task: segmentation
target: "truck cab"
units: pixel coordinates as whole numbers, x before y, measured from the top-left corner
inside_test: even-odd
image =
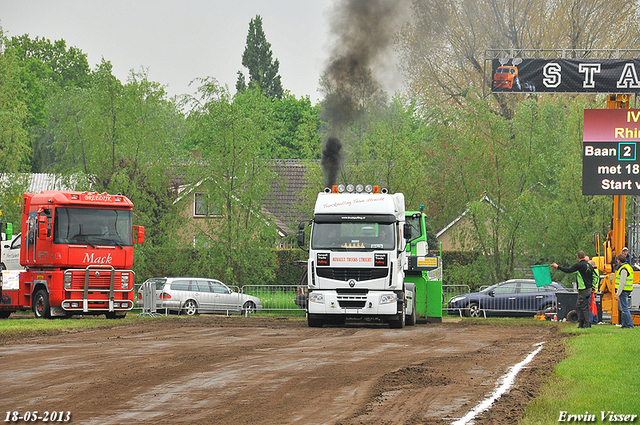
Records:
[[[372,185],[370,191],[354,188],[329,188],[318,195],[311,224],[308,266],[308,291],[307,316],[309,327],[320,327],[326,324],[341,324],[349,317],[362,318],[378,318],[388,323],[392,327],[404,327],[407,313],[412,317],[413,293],[405,294],[404,269],[406,254],[404,197],[402,193],[389,194],[384,191],[376,191]]]
[[[132,270],[134,244],[144,242],[144,227],[132,225],[133,213],[133,204],[127,197],[118,194],[72,191],[43,191],[36,194],[27,192],[23,195],[21,233],[13,240],[5,257],[19,251],[20,265],[25,270],[11,274],[10,285],[4,285],[0,310],[5,317],[13,311],[32,309],[36,318],[63,317],[78,314],[104,314],[110,318],[124,317],[134,306],[133,297],[134,274]]]
[[[518,68],[515,66],[501,66],[497,68],[493,78],[493,89],[504,89],[508,90],[521,91],[522,89],[518,73]]]

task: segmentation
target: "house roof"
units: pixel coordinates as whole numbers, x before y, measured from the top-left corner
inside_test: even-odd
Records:
[[[8,179],[19,179],[24,181],[27,184],[26,193],[39,193],[44,190],[74,190],[77,183],[77,179],[71,177],[45,173],[34,173],[30,174],[26,173],[21,173],[17,174],[0,174],[0,182],[6,183]]]
[[[277,176],[271,183],[269,192],[263,198],[262,212],[272,217],[281,237],[296,233],[298,222],[307,218],[309,214],[301,209],[303,201],[303,193],[306,182],[305,176],[306,168],[301,160],[270,160],[271,167]],[[193,184],[181,185],[178,190],[178,195],[173,203],[177,203],[196,190],[204,181],[199,181]]]
[[[309,214],[302,211],[301,206],[303,199],[303,193],[306,182],[305,176],[306,168],[304,164],[298,160],[278,160],[272,162],[272,169],[279,177],[271,182],[271,193],[264,200],[264,208],[271,213],[279,229],[286,234],[291,234],[295,233],[296,223],[307,218]]]

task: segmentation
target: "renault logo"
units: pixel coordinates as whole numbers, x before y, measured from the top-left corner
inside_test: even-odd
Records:
[[[353,288],[355,286],[356,282],[356,280],[352,279],[351,278],[348,282],[349,286]]]
[[[95,277],[97,278],[101,275],[100,274],[97,270],[95,273]]]

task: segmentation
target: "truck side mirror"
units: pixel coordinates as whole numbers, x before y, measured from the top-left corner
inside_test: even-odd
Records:
[[[296,235],[297,239],[297,243],[300,248],[304,248],[305,240],[305,227],[306,223],[304,221],[300,221],[298,225],[298,231]]]
[[[405,222],[403,231],[404,233],[404,239],[409,240],[413,239],[412,238],[412,228],[410,224],[406,223]]]
[[[134,243],[143,243],[145,238],[145,230],[143,226],[133,226],[133,235]]]
[[[46,240],[48,238],[49,234],[48,224],[47,217],[44,215],[40,215],[42,216],[38,216],[38,230],[37,228],[38,235],[38,239],[42,240]]]

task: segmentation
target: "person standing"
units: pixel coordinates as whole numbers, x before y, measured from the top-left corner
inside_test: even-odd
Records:
[[[584,251],[578,251],[577,256],[578,262],[569,268],[562,267],[555,263],[551,264],[551,266],[565,273],[572,273],[577,272],[578,290],[577,310],[578,318],[578,328],[590,328],[591,324],[589,311],[590,303],[589,301],[593,291],[593,269],[586,260]]]
[[[626,257],[625,262],[631,264],[631,261],[633,257],[629,252],[628,248],[623,246],[622,253]]]
[[[600,278],[600,274],[598,269],[594,260],[589,259],[586,256],[587,261],[590,265],[592,269],[593,273],[593,280],[592,284],[593,290],[590,300],[590,309],[591,324],[598,324],[599,320],[597,306],[595,298],[596,293],[599,289]]]
[[[624,253],[617,256],[618,269],[617,270],[614,277],[615,289],[616,290],[615,299],[619,301],[618,305],[621,312],[620,317],[620,322],[623,328],[634,328],[634,326],[628,306],[629,302],[629,297],[633,289],[633,284],[634,272],[632,267],[626,262],[627,258]]]

